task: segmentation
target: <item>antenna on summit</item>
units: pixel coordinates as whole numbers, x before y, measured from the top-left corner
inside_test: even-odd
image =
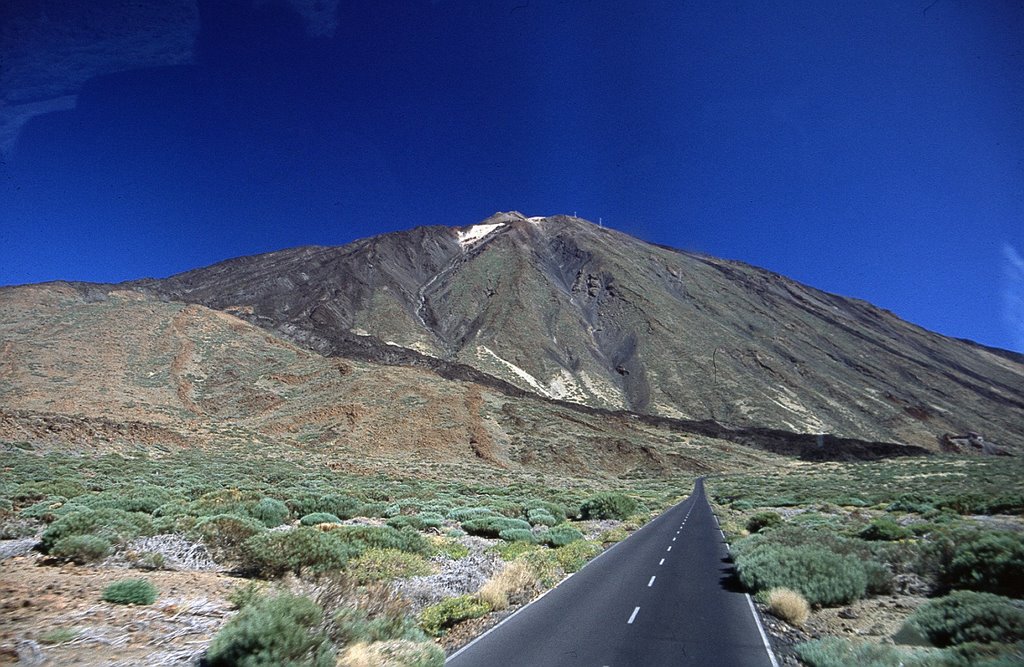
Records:
[[[599,227],[602,227],[603,229],[603,220],[600,216],[599,218]]]

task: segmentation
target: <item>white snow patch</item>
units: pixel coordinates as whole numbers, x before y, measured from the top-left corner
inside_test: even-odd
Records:
[[[551,397],[549,391],[541,385],[533,375],[521,368],[502,358],[487,347],[482,345],[477,347],[477,351],[479,355],[489,355],[499,362],[541,394],[547,397]]]
[[[505,226],[505,223],[494,223],[490,224],[482,224],[473,226],[466,230],[457,232],[458,240],[460,246],[465,247],[486,237],[497,229]]]
[[[528,222],[536,224],[542,222],[547,219],[543,216],[538,216],[540,217],[531,217],[525,218]]]

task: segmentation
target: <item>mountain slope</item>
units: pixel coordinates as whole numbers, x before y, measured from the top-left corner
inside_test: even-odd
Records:
[[[64,283],[0,289],[0,442],[89,451],[140,450],[155,454],[170,448],[242,445],[275,457],[285,450],[310,451],[338,466],[378,473],[393,464],[432,475],[432,467],[477,465],[490,470],[549,474],[561,478],[631,475],[643,477],[779,465],[779,457],[664,426],[584,412],[529,396],[511,397],[475,383],[445,380],[427,369],[390,366],[325,357],[294,345],[233,316],[201,306],[151,300],[138,293],[120,290],[84,297],[81,290]]]
[[[600,407],[657,415],[905,443],[936,449],[943,433],[977,432],[1005,448],[1024,449],[1024,357],[927,332],[867,303],[826,293],[752,266],[658,246],[570,217],[530,218],[506,212],[468,228],[426,227],[365,239],[339,248],[309,247],[232,260],[165,279],[130,282],[123,286],[231,312],[329,356],[369,350],[378,357],[402,360],[402,348],[471,367],[539,395]]]

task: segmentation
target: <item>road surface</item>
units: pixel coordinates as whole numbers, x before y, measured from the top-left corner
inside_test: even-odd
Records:
[[[662,514],[627,539],[611,548],[550,592],[451,656],[446,663],[449,667],[574,667],[645,667],[698,665],[702,667],[774,667],[748,597],[731,586],[732,572],[723,536],[707,501],[702,479],[696,480],[692,496]]]

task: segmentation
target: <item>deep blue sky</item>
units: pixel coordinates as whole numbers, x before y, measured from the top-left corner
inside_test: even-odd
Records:
[[[305,244],[342,244],[363,236],[424,224],[468,225],[500,209],[539,215],[574,212],[650,241],[750,262],[832,292],[865,299],[938,332],[1024,352],[1024,2],[1005,0],[818,2],[467,0],[342,0],[337,30],[331,38],[310,38],[296,14],[271,2],[204,0],[193,65],[125,72],[93,79],[81,91],[76,109],[31,120],[0,171],[0,285],[58,279],[105,281],[167,275],[231,257]]]

